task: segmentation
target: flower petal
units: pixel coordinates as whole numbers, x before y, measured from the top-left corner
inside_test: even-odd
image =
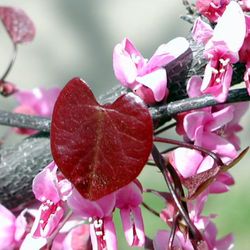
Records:
[[[133,244],[134,239],[133,234],[133,224],[130,217],[130,209],[128,208],[124,208],[120,210],[120,214],[122,222],[123,228],[125,235],[127,241],[129,246],[132,246]]]
[[[229,123],[233,119],[234,115],[234,107],[232,106],[228,106],[216,112],[214,112],[212,113],[213,119],[206,127],[207,130],[210,131],[215,131],[221,128],[225,125]]]
[[[131,183],[124,187],[118,190],[118,191],[116,194],[116,207],[120,208],[127,207],[132,206],[130,207],[135,207],[142,203],[142,193],[139,187],[133,182],[131,182]]]
[[[199,17],[200,18],[197,18],[194,24],[192,31],[192,35],[194,40],[198,43],[206,44],[208,41],[213,35],[213,30],[209,24],[205,22]]]
[[[56,203],[60,200],[60,196],[57,185],[58,181],[54,170],[58,169],[54,162],[52,162],[42,171],[34,178],[32,186],[33,192],[37,200],[44,202],[47,198],[48,199]]]
[[[154,97],[157,102],[161,101],[168,95],[167,84],[167,79],[166,70],[162,68],[160,68],[145,75],[136,77],[136,81],[147,87],[151,89],[154,95]]]
[[[180,148],[175,149],[170,155],[170,159],[169,159],[171,163],[178,171],[181,175],[185,178],[195,175],[199,167],[199,166],[203,159],[202,155],[197,151],[195,150],[180,147]]]
[[[196,130],[200,127],[204,127],[206,123],[212,120],[212,116],[210,113],[202,111],[196,111],[186,115],[183,122],[184,129],[187,135],[190,140],[195,140],[195,138]]]
[[[188,95],[190,98],[195,97],[201,96],[202,94],[201,90],[202,80],[200,76],[195,76],[197,75],[193,76],[188,80],[187,87],[186,87]]]
[[[133,209],[134,220],[135,226],[135,231],[137,239],[136,245],[133,245],[139,247],[143,247],[143,246],[145,242],[145,237],[144,228],[143,219],[140,206]]]
[[[68,204],[72,209],[75,213],[86,218],[93,217],[97,217],[102,218],[111,214],[114,208],[115,204],[115,194],[113,193],[107,195],[100,199],[96,201],[91,201],[82,197],[79,192],[75,189],[73,189],[72,193],[69,197],[68,200]]]
[[[166,65],[177,58],[182,54],[189,48],[189,44],[187,40],[183,37],[178,37],[165,44],[160,45],[146,65],[143,70],[144,73],[151,71],[157,68],[162,67]]]
[[[11,247],[14,242],[15,226],[15,217],[12,213],[11,211],[10,211],[2,205],[0,203],[0,222],[1,220],[0,227],[0,249],[2,250],[9,249],[10,245]]]
[[[117,250],[117,240],[115,226],[112,220],[112,217],[106,217],[104,220],[104,229],[106,240],[107,250]]]
[[[117,44],[114,49],[113,54],[113,67],[114,73],[116,77],[121,83],[123,85],[126,87],[129,87],[129,83],[130,84],[134,82],[137,75],[137,69],[135,64],[128,53],[129,52],[126,52],[121,44]]]
[[[227,6],[223,14],[215,27],[214,32],[212,39],[213,42],[218,42],[222,41],[225,42],[228,48],[231,52],[238,52],[242,45],[245,37],[246,31],[246,27],[244,14],[239,4],[234,1],[231,1]]]
[[[213,152],[218,154],[221,156],[226,157],[230,157],[228,158],[233,159],[237,156],[237,152],[234,146],[225,139],[222,137],[214,133],[201,131],[198,128],[196,131],[196,139],[195,144],[196,144],[209,150],[213,151]]]

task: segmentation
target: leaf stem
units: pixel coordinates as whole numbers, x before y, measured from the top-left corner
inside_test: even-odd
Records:
[[[13,50],[12,57],[8,66],[5,71],[0,80],[2,82],[4,82],[6,77],[7,77],[14,64],[17,54],[17,46],[14,42],[13,44]]]
[[[158,217],[160,217],[160,214],[155,210],[148,205],[144,202],[142,202],[143,207],[153,214]]]

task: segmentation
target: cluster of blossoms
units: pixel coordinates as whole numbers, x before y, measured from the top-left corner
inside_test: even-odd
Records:
[[[119,209],[124,232],[129,247],[144,247],[150,249],[161,250],[169,248],[191,250],[195,248],[187,223],[183,220],[178,207],[171,194],[167,192],[149,191],[163,199],[165,205],[159,214],[160,219],[165,222],[166,227],[158,230],[153,240],[146,238],[141,208],[144,190],[142,184],[136,179],[127,185],[95,201],[85,199],[60,171],[60,167],[53,162],[46,167],[34,178],[32,187],[36,201],[33,205],[26,208],[17,215],[0,204],[0,249],[19,249],[23,250],[34,249],[93,249],[98,250],[102,249],[113,250],[118,249],[116,233],[113,217],[115,210]],[[198,0],[195,5],[202,16],[197,19],[192,30],[193,39],[204,46],[204,56],[207,61],[203,77],[195,75],[188,80],[187,87],[187,94],[190,98],[210,94],[220,103],[225,102],[231,85],[233,72],[233,65],[240,61],[246,65],[244,80],[250,95],[250,68],[249,43],[250,17],[243,12],[250,9],[249,1],[211,0]],[[240,119],[249,107],[246,102],[236,104],[222,104],[181,113],[176,116],[176,131],[190,147],[182,146],[162,155],[166,162],[170,164],[176,172],[183,186],[189,189],[190,181],[203,173],[207,173],[211,170],[218,169],[219,162],[200,148],[211,152],[219,158],[223,165],[228,165],[238,157],[240,148],[240,141],[236,134],[243,128],[239,124]],[[168,77],[165,67],[179,57],[189,49],[189,43],[184,37],[178,37],[166,44],[161,45],[149,60],[145,59],[129,39],[125,38],[122,42],[115,46],[113,54],[113,66],[115,75],[121,84],[142,98],[147,105],[152,106],[167,102],[169,93],[168,86]],[[217,230],[215,225],[212,221],[214,214],[206,216],[202,215],[203,209],[210,194],[217,194],[227,192],[230,186],[234,184],[234,179],[228,172],[218,171],[213,177],[213,182],[206,188],[194,196],[190,195],[185,201],[186,209],[191,222],[200,234],[203,242],[202,248],[196,249],[232,249],[234,237],[230,234],[217,240]],[[20,104],[14,112],[50,117],[55,102],[60,90],[55,88],[49,90],[35,89],[31,92],[25,91],[18,91],[15,95]],[[23,129],[14,129],[19,133],[32,135],[34,131]]]
[[[115,209],[119,209],[126,238],[129,246],[134,246],[143,247],[145,240],[144,227],[140,205],[142,202],[142,187],[139,181],[135,180],[131,183],[115,192],[96,201],[91,201],[83,198],[67,179],[66,179],[57,171],[58,169],[53,161],[41,172],[34,178],[33,185],[33,191],[36,198],[39,202],[31,208],[24,209],[16,218],[11,212],[1,205],[1,211],[0,215],[3,222],[0,227],[1,233],[0,241],[1,243],[0,249],[14,249],[18,248],[23,249],[40,249],[44,247],[52,247],[48,249],[92,249],[91,246],[95,249],[117,249],[116,231],[112,217]]]

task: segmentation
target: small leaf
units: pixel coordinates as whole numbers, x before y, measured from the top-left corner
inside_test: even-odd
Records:
[[[0,7],[0,19],[1,19],[4,26],[13,42],[14,43],[16,44],[21,43],[32,41],[35,35],[35,27],[32,21],[22,9],[10,7]]]
[[[183,184],[188,190],[188,195],[187,199],[189,199],[190,200],[195,198],[202,192],[214,181],[216,177],[220,172],[220,167],[217,166],[205,171],[185,179]]]
[[[238,157],[235,158],[232,162],[227,165],[222,166],[221,171],[225,172],[236,165],[241,159],[245,156],[249,149],[249,146],[243,150],[238,156]]]
[[[147,108],[141,100],[133,95],[129,94],[119,97],[114,103],[102,105],[98,104],[88,85],[78,78],[74,78],[67,84],[61,92],[56,102],[52,118],[51,131],[51,144],[52,154],[57,165],[62,172],[73,184],[83,197],[92,200],[96,200],[128,184],[137,177],[146,163],[152,148],[153,127],[151,116]]]
[[[249,147],[248,147],[242,151],[234,160],[227,165],[219,166],[214,167],[208,170],[195,175],[185,179],[183,184],[185,185],[188,190],[188,198],[186,199],[193,199],[195,198],[207,188],[216,178],[220,173],[225,172],[237,164],[245,155],[249,149]]]

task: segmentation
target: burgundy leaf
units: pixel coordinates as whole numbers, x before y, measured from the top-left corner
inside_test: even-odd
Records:
[[[137,177],[146,163],[152,148],[153,127],[151,116],[147,108],[140,99],[130,94],[121,96],[112,104],[108,104],[102,105],[98,104],[88,85],[78,78],[74,78],[67,84],[61,92],[56,102],[52,118],[51,131],[51,144],[52,154],[57,165],[62,172],[73,184],[83,197],[93,200],[98,199],[122,187],[129,183]]]
[[[31,20],[23,10],[18,8],[10,7],[0,7],[0,17],[10,37],[15,44],[27,42],[32,41],[35,35],[35,28],[33,23]]]
[[[185,179],[183,184],[188,190],[188,199],[193,199],[196,197],[208,187],[215,179],[220,172],[220,167],[217,166],[210,169]]]

